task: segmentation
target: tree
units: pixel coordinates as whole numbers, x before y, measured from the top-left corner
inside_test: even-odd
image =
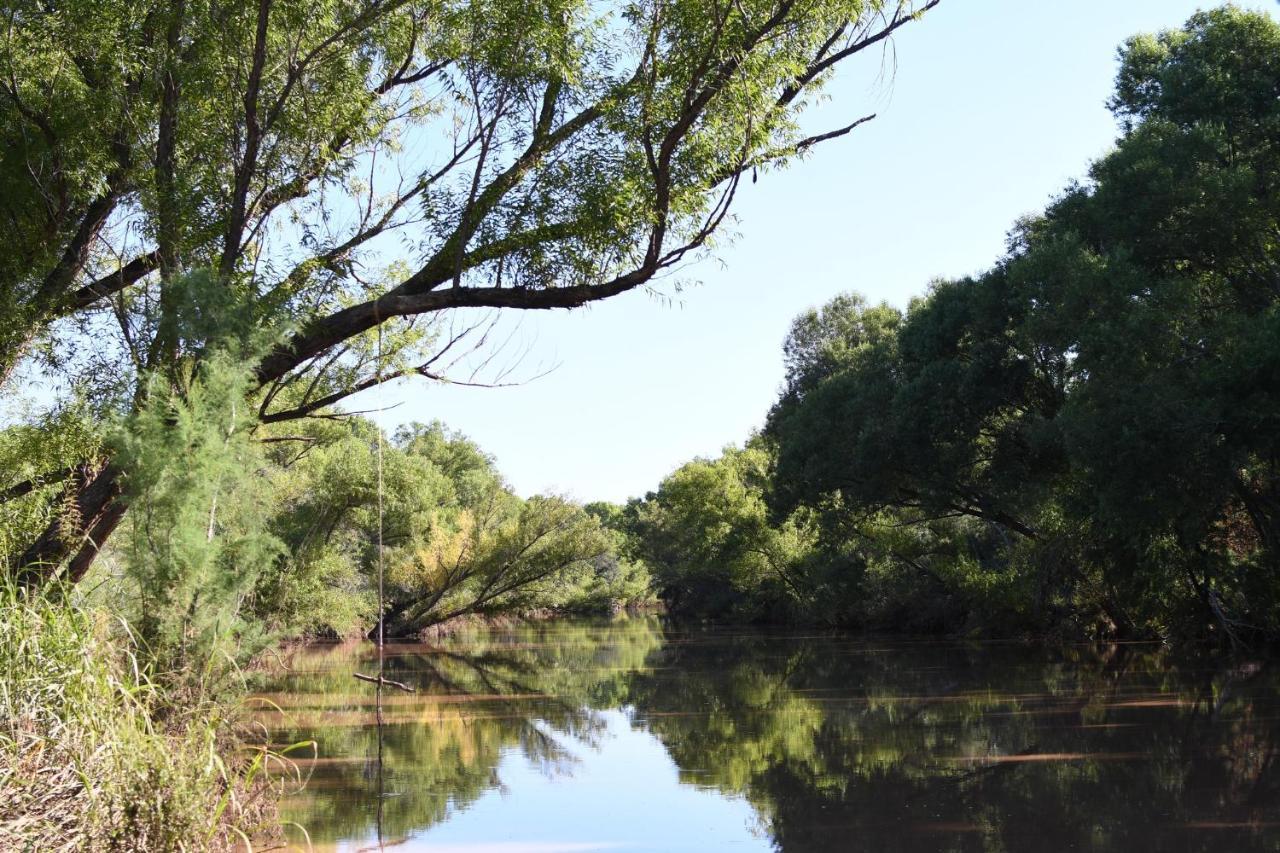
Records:
[[[1041,421],[1060,395],[1050,373],[1038,367],[1034,347],[1003,333],[1012,312],[1019,309],[1004,277],[994,274],[979,281],[939,283],[925,299],[914,302],[906,318],[889,306],[866,307],[860,300],[839,296],[823,309],[825,332],[813,339],[810,318],[799,318],[785,348],[795,352],[802,337],[815,354],[789,370],[786,392],[770,415],[769,432],[780,441],[777,490],[782,510],[838,492],[846,505],[871,516],[887,508],[919,517],[969,516],[997,523],[1021,535],[1035,537],[1033,525],[1020,516],[1037,482],[1029,473],[1048,473],[1052,466],[1053,445],[1042,440]]]
[[[236,304],[273,343],[253,359],[250,401],[268,425],[326,412],[349,394],[401,376],[439,377],[475,323],[432,320],[453,309],[569,309],[644,286],[705,250],[730,211],[741,176],[776,167],[859,126],[863,118],[821,134],[805,134],[797,123],[803,107],[841,61],[879,44],[940,0],[862,0],[646,0],[608,6],[557,0],[534,7],[502,0],[453,4],[447,0],[247,0],[207,6],[181,3],[21,3],[11,10],[3,46],[1,205],[12,235],[0,252],[0,383],[23,361],[71,378],[99,410],[113,417],[141,406],[154,375],[169,382],[209,355],[207,341],[193,330]],[[80,460],[61,488],[34,488],[54,478],[39,474],[26,493],[70,507],[10,561],[37,582],[61,564],[77,580],[125,514],[124,469],[111,455]]]
[[[1088,182],[1071,186],[1042,214],[1015,227],[1006,257],[981,277],[940,283],[879,335],[868,334],[875,310],[847,298],[798,323],[787,352],[794,354],[786,393],[771,416],[770,433],[780,444],[777,491],[783,508],[826,502],[863,516],[889,508],[910,524],[954,513],[990,524],[1006,543],[987,561],[1032,572],[1040,594],[1084,612],[1099,609],[1115,630],[1168,634],[1190,626],[1236,640],[1245,634],[1274,637],[1280,629],[1280,588],[1274,580],[1280,554],[1280,185],[1280,25],[1267,15],[1229,7],[1194,15],[1183,29],[1133,38],[1122,48],[1113,109],[1123,129],[1115,151],[1093,164]]]
[[[716,460],[698,459],[685,464],[662,481],[660,488],[635,506],[630,524],[639,556],[648,564],[672,609],[721,615],[733,611],[739,616],[763,616],[780,606],[813,607],[814,579],[806,577],[801,564],[813,543],[812,530],[803,517],[789,518],[775,525],[769,520],[766,502],[771,457],[758,438],[741,449],[729,447]]]
[[[508,493],[496,489],[474,509],[463,509],[451,523],[435,525],[427,539],[392,565],[389,575],[393,601],[387,620],[403,633],[470,613],[499,609],[526,609],[534,604],[557,605],[569,596],[556,594],[545,587],[557,583],[566,594],[572,587],[567,575],[589,571],[593,562],[608,552],[611,543],[595,518],[576,505],[557,497],[539,496],[523,501]]]

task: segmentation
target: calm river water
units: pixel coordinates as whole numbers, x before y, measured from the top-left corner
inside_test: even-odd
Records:
[[[1175,666],[1156,648],[1142,645],[1046,650],[1019,645],[878,641],[810,633],[674,627],[649,617],[607,623],[568,621],[470,633],[433,645],[388,645],[387,675],[417,688],[414,694],[385,690],[379,728],[372,687],[351,674],[376,672],[376,649],[364,643],[300,648],[268,688],[261,718],[276,745],[314,738],[317,753],[294,753],[307,783],[285,800],[286,818],[306,828],[315,849],[533,853],[604,851],[1280,851],[1280,681],[1267,666]]]

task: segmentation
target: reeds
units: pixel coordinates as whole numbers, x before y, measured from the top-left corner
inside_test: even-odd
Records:
[[[275,836],[274,798],[261,768],[271,757],[262,750],[240,748],[223,705],[210,701],[175,701],[144,675],[129,647],[127,630],[57,595],[33,594],[0,584],[0,849],[8,851],[113,850],[211,850],[252,848],[251,839]]]

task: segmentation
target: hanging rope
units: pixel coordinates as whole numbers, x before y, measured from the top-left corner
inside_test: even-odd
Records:
[[[408,693],[414,692],[412,686],[387,679],[387,630],[384,625],[387,614],[387,589],[385,585],[385,568],[383,561],[384,486],[383,481],[383,428],[375,424],[375,429],[378,434],[378,447],[375,452],[378,462],[378,564],[378,676],[365,675],[360,672],[351,672],[362,681],[372,681],[375,686],[374,713],[378,726],[378,848],[383,850],[383,803],[387,795],[387,782],[385,778],[383,764],[383,684],[389,684]],[[378,351],[374,368],[374,383],[381,398],[383,380],[383,324],[378,313],[378,301],[374,300],[374,326],[378,331]]]
[[[377,678],[354,672],[355,678],[376,684],[376,713],[381,726],[381,698],[383,684],[389,684],[407,692],[414,692],[412,687],[385,678],[385,628],[384,539],[384,438],[382,428],[376,427],[376,478],[377,524],[376,553],[378,596],[377,650],[378,654]],[[375,299],[374,312],[376,340],[375,385],[381,398],[383,355],[383,331]]]
[[[383,527],[384,522],[383,441],[383,428],[375,424],[377,440],[376,458],[377,476],[377,550],[376,554],[378,577],[378,678],[376,686],[376,710],[378,737],[377,747],[378,793],[377,835],[380,850],[383,846],[383,817],[385,794],[383,739],[382,693],[385,676],[384,641],[385,604],[384,595]],[[374,306],[377,335],[377,349],[375,371],[375,383],[381,403],[382,392],[381,378],[383,355],[383,331],[377,313],[377,303],[375,299]]]
[[[380,426],[376,429],[377,439],[376,461],[377,473],[377,555],[379,619],[378,623],[379,675],[379,692],[384,674],[384,658],[383,649],[385,638],[384,634],[385,608],[383,544],[384,509],[383,448],[383,431]],[[377,316],[377,303],[375,299],[374,305],[377,334],[377,358],[375,372],[375,383],[380,398],[382,395],[382,386],[381,379],[383,355],[383,331]]]

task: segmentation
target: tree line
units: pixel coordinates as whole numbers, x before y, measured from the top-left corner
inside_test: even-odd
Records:
[[[809,621],[882,629],[1112,637],[1209,637],[1230,645],[1273,641],[1280,633],[1280,145],[1280,26],[1268,14],[1227,7],[1194,15],[1182,29],[1133,37],[1120,49],[1115,91],[1108,104],[1120,127],[1116,145],[1042,212],[1013,226],[1005,255],[982,275],[936,282],[904,310],[847,293],[796,319],[783,347],[786,381],[761,431],[744,446],[682,466],[645,498],[613,510],[613,526],[628,533],[630,553],[648,565],[675,609],[695,614]]]

